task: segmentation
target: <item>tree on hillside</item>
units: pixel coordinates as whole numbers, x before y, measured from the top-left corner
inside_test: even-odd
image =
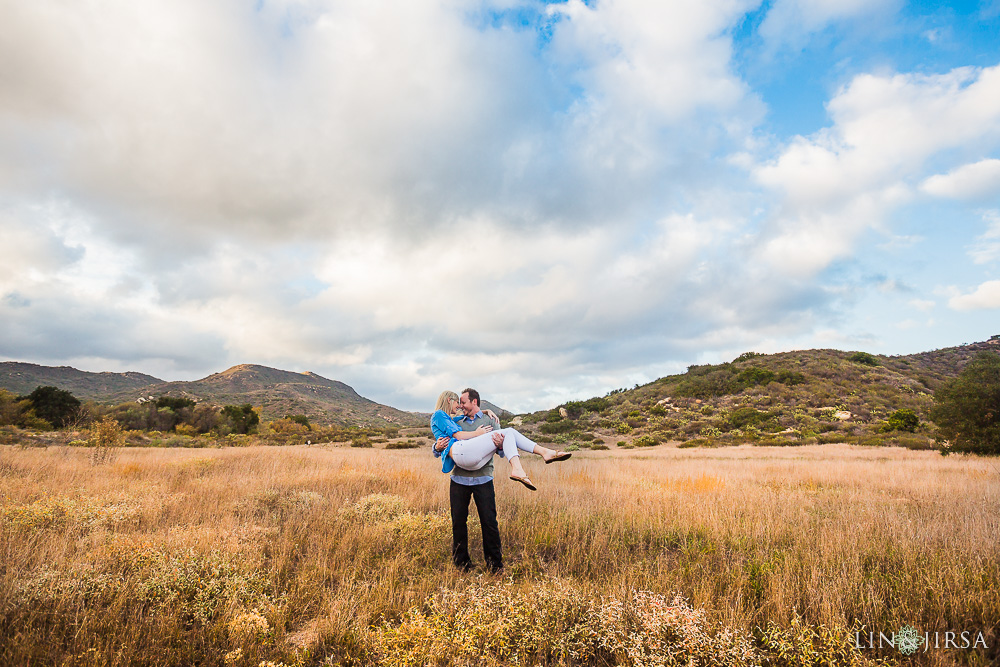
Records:
[[[221,411],[222,416],[228,420],[233,432],[241,434],[250,433],[259,423],[259,416],[253,408],[252,404],[248,403],[240,406],[232,405],[224,406]]]
[[[156,407],[161,409],[165,407],[177,412],[185,408],[192,408],[196,405],[195,401],[187,398],[165,396],[161,396],[156,401]]]
[[[1000,355],[992,352],[982,352],[966,365],[957,377],[941,386],[934,394],[935,404],[931,412],[931,417],[951,444],[951,450],[993,455],[1000,454]]]
[[[56,428],[60,428],[64,426],[75,417],[81,405],[80,401],[69,392],[52,386],[39,386],[25,398],[30,402],[36,415]]]

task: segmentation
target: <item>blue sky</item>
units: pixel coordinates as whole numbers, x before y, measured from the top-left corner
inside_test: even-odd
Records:
[[[518,411],[544,408],[741,354],[824,347],[899,355],[980,340],[1000,332],[1000,2],[910,3],[897,0],[650,1],[412,0],[404,4],[351,0],[300,0],[132,2],[113,0],[97,8],[69,3],[7,3],[0,15],[0,262],[0,358],[98,370],[139,370],[167,379],[195,379],[239,363],[256,363],[342,379],[367,397],[405,409],[427,410],[441,389],[475,385],[492,401]]]

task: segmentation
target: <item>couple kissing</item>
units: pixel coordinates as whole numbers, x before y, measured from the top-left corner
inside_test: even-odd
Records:
[[[453,535],[453,559],[457,567],[467,570],[473,567],[468,552],[467,521],[470,501],[474,496],[483,532],[484,554],[489,570],[498,571],[503,568],[493,482],[494,473],[493,458],[496,453],[507,459],[510,466],[510,479],[520,483],[532,491],[537,490],[522,466],[520,451],[540,455],[546,463],[567,460],[572,454],[540,446],[513,428],[502,429],[496,414],[480,408],[480,393],[470,387],[459,394],[446,390],[439,396],[431,420],[432,433],[436,439],[433,449],[434,456],[442,459],[442,472],[451,474],[450,494]]]

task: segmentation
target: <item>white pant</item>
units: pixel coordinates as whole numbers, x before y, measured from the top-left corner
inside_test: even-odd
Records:
[[[458,440],[451,446],[450,455],[457,466],[466,470],[478,470],[488,463],[497,452],[497,448],[493,441],[494,431],[466,440]],[[518,449],[528,452],[534,452],[535,443],[511,427],[497,431],[504,436],[502,455],[509,460],[518,455]]]

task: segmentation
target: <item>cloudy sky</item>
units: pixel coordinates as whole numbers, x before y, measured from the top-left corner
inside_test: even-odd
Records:
[[[892,0],[405,0],[0,0],[0,358],[92,370],[138,370],[169,380],[196,379],[238,363],[256,363],[343,380],[370,398],[405,409],[429,410],[439,391],[476,385],[494,402],[515,410],[542,409],[740,354],[823,347],[898,355],[986,339],[1000,330],[1000,0],[947,3]]]

